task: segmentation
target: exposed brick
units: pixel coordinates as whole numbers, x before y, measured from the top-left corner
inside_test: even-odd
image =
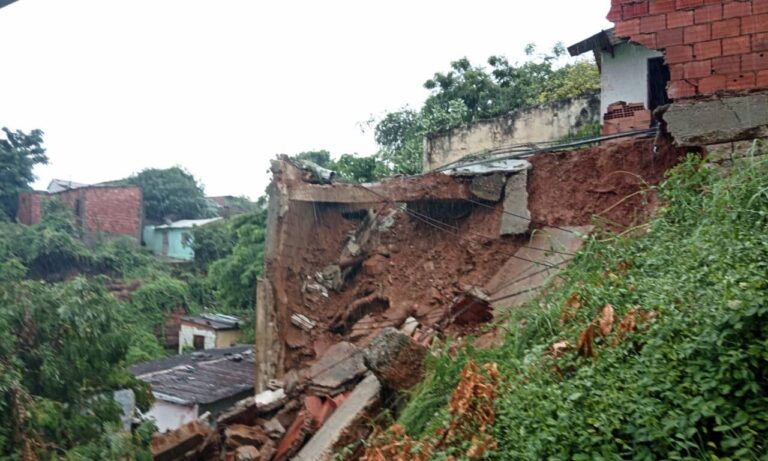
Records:
[[[768,14],[762,14],[758,15],[752,15],[741,19],[742,23],[741,33],[746,34],[751,34],[763,32],[768,32]]]
[[[654,33],[650,34],[640,34],[632,36],[632,41],[645,47],[651,49],[657,49],[657,39],[656,41],[657,35]]]
[[[648,16],[640,18],[640,29],[641,33],[654,33],[663,30],[667,29],[666,15],[662,14],[658,15]]]
[[[717,74],[726,75],[732,75],[737,73],[741,71],[741,56],[730,56],[728,57],[716,58],[712,60],[712,69],[713,73]]]
[[[667,28],[673,28],[689,26],[694,24],[694,10],[686,10],[684,11],[678,11],[667,14]]]
[[[640,18],[627,21],[623,21],[616,24],[615,31],[616,36],[621,37],[629,37],[640,33]]]
[[[682,9],[699,6],[703,4],[705,0],[677,0],[676,3],[676,9]]]
[[[710,24],[702,24],[686,27],[684,30],[684,43],[688,44],[692,44],[707,41],[711,38],[710,28]]]
[[[656,42],[658,48],[667,48],[671,46],[683,44],[683,28],[679,28],[673,29],[664,30],[657,32]]]
[[[753,0],[753,14],[759,14],[768,13],[768,0]]]
[[[674,12],[676,8],[675,4],[676,0],[652,0],[650,3],[650,14],[660,14]]]
[[[698,82],[698,90],[700,94],[709,95],[714,93],[718,91],[726,89],[727,85],[727,77],[724,75],[714,75],[709,77],[703,78]]]
[[[768,33],[757,34],[752,36],[751,45],[751,49],[755,52],[768,51]]]
[[[729,18],[747,16],[752,14],[752,4],[750,0],[750,2],[738,1],[733,2],[724,4],[723,17],[725,18]]]
[[[627,3],[622,5],[622,16],[624,20],[646,16],[649,12],[648,0],[643,0],[641,1],[636,1],[631,3]]]
[[[753,53],[742,56],[741,68],[743,72],[746,72],[762,70],[768,70],[768,52],[762,52],[760,53]]]
[[[697,60],[704,60],[719,57],[722,55],[721,40],[713,40],[711,41],[703,42],[695,44],[693,48],[693,57]]]
[[[719,2],[716,4],[704,6],[695,10],[695,14],[694,21],[696,24],[707,23],[721,20],[723,16],[723,5]]]
[[[768,87],[768,70],[764,70],[766,71],[761,71],[757,73],[756,80],[756,87],[763,88],[764,88]]]
[[[751,52],[751,41],[749,35],[736,37],[726,38],[722,40],[722,55],[725,56],[745,54]]]
[[[693,79],[707,77],[712,74],[712,68],[710,59],[705,61],[698,61],[686,63],[684,65],[684,79]]]
[[[738,90],[751,89],[755,87],[756,83],[756,77],[755,73],[740,73],[728,77],[727,85],[727,89],[732,90]]]
[[[674,99],[678,99],[691,97],[696,95],[696,87],[687,81],[682,80],[680,81],[674,81],[669,83],[667,91],[670,98]]]
[[[693,60],[693,47],[688,45],[682,45],[680,46],[674,46],[667,48],[665,55],[667,64],[674,64],[686,62]]]
[[[685,64],[674,64],[669,66],[670,72],[670,79],[674,81],[675,80],[682,80],[684,77],[684,72]],[[740,59],[738,63],[740,67]]]
[[[733,18],[726,20],[718,21],[712,23],[712,37],[713,39],[737,36],[741,34],[741,18]]]

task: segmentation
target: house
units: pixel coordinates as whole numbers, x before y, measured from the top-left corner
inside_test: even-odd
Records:
[[[192,261],[194,258],[194,252],[191,245],[192,241],[192,229],[197,226],[203,226],[222,218],[212,218],[210,219],[182,220],[163,225],[152,226],[154,225],[145,226],[143,232],[143,243],[156,255],[171,261]]]
[[[232,406],[236,402],[253,394],[254,364],[252,346],[246,345],[195,352],[166,358],[133,366],[129,370],[135,377],[150,385],[155,401],[146,416],[155,420],[158,430],[162,432],[175,429],[184,424],[197,419],[209,411],[214,421],[218,414]]]
[[[604,135],[647,129],[656,124],[651,114],[656,108],[669,103],[666,87],[670,79],[670,71],[661,52],[616,36],[614,29],[602,31],[568,48],[570,56],[578,56],[588,52],[594,53],[601,75],[600,111]]]
[[[699,146],[768,137],[768,0],[673,1],[661,0],[612,0],[607,18],[615,24],[614,37],[662,53],[670,74],[666,90],[672,104],[660,115],[677,146]]]
[[[196,350],[204,350],[216,348],[229,347],[237,342],[242,334],[241,327],[242,321],[236,317],[220,314],[204,314],[193,316],[185,316],[181,318],[181,324],[179,334],[179,354],[186,348],[193,348]]]
[[[102,184],[88,185],[67,181],[53,180],[49,185],[49,191],[20,192],[19,197],[19,204],[17,212],[17,220],[24,225],[35,225],[41,220],[45,201],[58,200],[73,212],[76,224],[83,232],[83,237],[86,242],[94,240],[103,235],[124,235],[140,241],[143,220],[143,196],[141,187]]]

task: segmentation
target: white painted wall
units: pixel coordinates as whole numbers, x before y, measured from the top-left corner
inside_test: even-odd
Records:
[[[168,430],[173,430],[189,422],[197,419],[198,415],[198,405],[193,405],[189,406],[171,403],[162,400],[156,399],[149,412],[144,415],[155,420],[159,432],[164,432]]]
[[[648,59],[663,56],[661,52],[626,42],[615,46],[613,56],[608,52],[602,52],[601,89],[601,114],[606,114],[608,105],[620,101],[624,101],[628,103],[636,103],[643,102],[648,109]]]
[[[216,333],[212,330],[200,328],[182,323],[179,335],[179,353],[182,353],[184,347],[194,347],[193,337],[197,335],[205,337],[204,345],[204,349],[211,349],[216,347]]]

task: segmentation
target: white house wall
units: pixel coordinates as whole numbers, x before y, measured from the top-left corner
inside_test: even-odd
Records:
[[[198,415],[198,409],[197,405],[184,405],[176,404],[156,399],[146,416],[155,420],[159,432],[163,432],[176,429],[182,425],[197,419]]]
[[[620,101],[624,101],[628,103],[643,103],[647,109],[649,104],[648,99],[648,59],[664,56],[661,52],[629,43],[622,43],[615,47],[613,55],[608,52],[602,52],[601,87],[601,114],[606,114],[608,105]]]
[[[211,349],[216,347],[216,332],[208,329],[199,328],[182,323],[179,335],[179,353],[181,353],[185,347],[194,348],[193,336],[204,336],[204,349]]]

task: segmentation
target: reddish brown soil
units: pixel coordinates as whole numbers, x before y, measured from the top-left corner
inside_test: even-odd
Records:
[[[680,161],[686,150],[673,147],[668,141],[662,141],[657,153],[653,154],[654,138],[638,139],[631,138],[595,147],[567,152],[538,155],[529,160],[533,165],[533,173],[529,180],[529,207],[534,220],[552,225],[583,225],[601,222],[616,230],[647,220],[657,205],[656,194],[652,191],[641,193],[662,180],[666,171]]]

